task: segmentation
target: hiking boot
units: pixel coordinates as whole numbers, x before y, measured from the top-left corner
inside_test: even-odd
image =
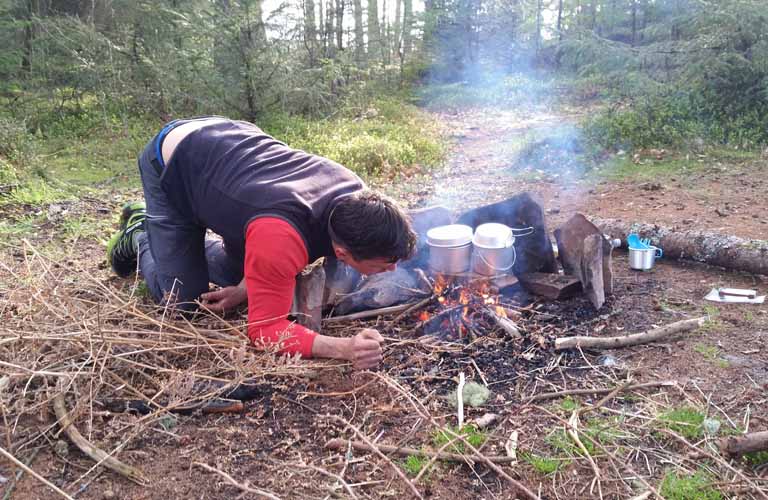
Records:
[[[144,202],[132,202],[124,205],[121,213],[120,228],[110,239],[107,245],[107,259],[113,270],[118,276],[127,277],[136,269],[137,263],[138,246],[135,236],[145,230],[144,223],[146,216],[146,206]]]

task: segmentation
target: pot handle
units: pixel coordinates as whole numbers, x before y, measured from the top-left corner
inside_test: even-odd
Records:
[[[663,252],[661,248],[657,247],[652,247],[655,248],[655,256],[656,258],[660,258],[663,256]]]
[[[516,261],[516,252],[513,245],[512,248],[512,263],[507,267],[502,268],[498,268],[493,265],[486,260],[481,251],[478,251],[477,254],[484,264],[485,264],[491,269],[495,271],[500,271],[505,272],[511,269],[514,265]]]
[[[531,225],[530,227],[522,228],[510,228],[513,235],[517,237],[526,236],[534,233],[535,229]]]

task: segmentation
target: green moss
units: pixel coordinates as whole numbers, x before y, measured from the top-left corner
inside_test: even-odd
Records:
[[[553,473],[562,467],[570,463],[570,460],[561,460],[525,452],[520,454],[522,460],[532,466],[535,470],[541,474],[546,475]]]
[[[673,431],[690,440],[700,439],[703,435],[703,430],[702,426],[705,416],[701,411],[691,407],[678,408],[673,409],[661,415],[659,419],[662,426]]]
[[[482,445],[487,439],[487,435],[471,424],[466,424],[460,430],[458,427],[448,426],[447,430],[439,429],[434,432],[432,437],[432,441],[435,448],[439,448],[451,441],[455,439],[451,432],[462,435],[469,444],[476,448]],[[463,453],[465,449],[464,443],[460,441],[455,441],[448,449],[453,452],[458,453]]]
[[[408,475],[416,477],[426,465],[429,461],[425,456],[421,455],[411,455],[406,458],[402,463],[402,467]]]
[[[757,467],[768,463],[768,451],[761,451],[745,454],[742,459],[748,464],[754,467]]]
[[[571,412],[579,408],[580,404],[569,396],[562,400],[560,404],[561,409],[567,412]]]
[[[678,475],[676,472],[670,471],[664,477],[660,490],[661,495],[668,500],[721,500],[723,497],[721,493],[709,486],[710,481],[706,474],[701,471],[689,476],[683,475]]]

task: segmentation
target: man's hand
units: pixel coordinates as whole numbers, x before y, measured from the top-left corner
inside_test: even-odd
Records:
[[[238,285],[222,288],[218,290],[201,294],[200,298],[203,305],[210,310],[214,312],[223,312],[234,308],[247,300],[247,292],[243,283]]]
[[[376,367],[382,360],[382,351],[381,344],[384,340],[377,330],[371,329],[363,329],[356,335],[350,341],[346,358],[353,363],[353,367],[360,370]]]

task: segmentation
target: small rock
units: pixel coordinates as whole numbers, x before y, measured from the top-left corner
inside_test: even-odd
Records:
[[[54,450],[57,455],[61,457],[66,457],[69,452],[69,447],[66,441],[59,439],[54,444]]]
[[[729,214],[726,210],[718,208],[716,208],[715,211],[716,214],[721,217],[727,217]]]
[[[559,214],[561,210],[559,207],[553,207],[547,210],[549,211],[546,211],[550,214]]]
[[[116,496],[115,492],[111,489],[108,489],[103,492],[102,498],[106,500],[110,500],[116,498]]]
[[[642,184],[640,186],[643,190],[650,191],[658,191],[663,189],[664,188],[662,184],[658,182],[650,182]]]

